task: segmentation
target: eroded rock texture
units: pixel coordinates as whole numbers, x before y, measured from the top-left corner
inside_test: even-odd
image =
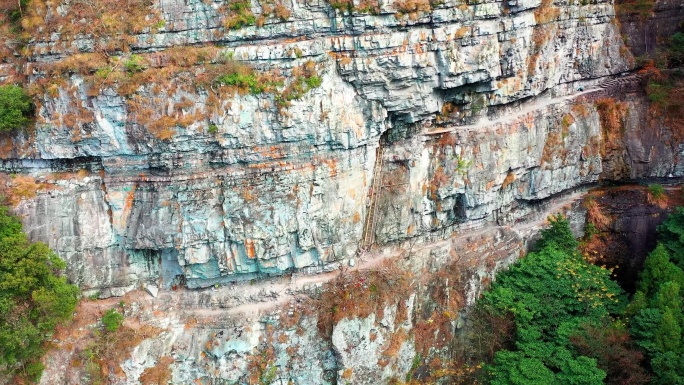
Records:
[[[88,15],[99,3],[59,5],[49,1],[37,8],[36,34],[26,47],[26,63],[0,65],[0,80],[24,79],[37,100],[36,130],[0,137],[3,186],[32,239],[45,241],[67,261],[69,277],[89,295],[121,295],[144,282],[169,288],[222,286],[214,296],[207,290],[188,293],[185,301],[167,291],[140,321],[154,323],[165,332],[138,345],[114,382],[137,384],[143,371],[170,355],[174,383],[245,383],[273,372],[280,383],[384,383],[393,378],[405,378],[419,355],[445,354],[462,319],[455,309],[471,304],[495,272],[520,256],[525,242],[555,202],[599,181],[682,176],[682,140],[663,118],[652,113],[635,76],[622,76],[633,68],[633,58],[620,35],[611,1],[448,1],[441,3],[393,1],[343,3],[253,1],[247,5],[256,25],[237,26],[241,20],[224,1],[161,0],[140,11],[129,1],[124,6],[135,22],[116,24],[117,9],[99,10],[112,18],[91,23]],[[316,332],[321,314],[308,313],[289,326],[277,318],[247,318],[226,311],[280,297],[284,291],[252,290],[246,283],[234,291],[229,283],[291,273],[323,273],[359,263],[358,254],[371,246],[388,255],[403,247],[400,261],[413,283],[376,309],[333,321],[323,333]],[[88,376],[58,369],[47,372],[43,383],[87,383]],[[50,356],[51,368],[70,368],[69,357]],[[200,306],[195,315],[171,312]],[[297,289],[315,295],[317,285]],[[207,321],[199,326],[192,322],[195,316]],[[72,23],[48,22],[73,17]]]
[[[171,78],[150,78],[127,91],[107,78],[62,69],[60,84],[44,86],[56,65],[98,49],[98,40],[79,35],[70,40],[57,33],[32,42],[35,63],[28,63],[31,82],[43,87],[36,130],[6,155],[5,170],[39,178],[36,196],[19,202],[15,211],[21,214],[32,238],[47,241],[69,264],[69,276],[87,290],[101,290],[102,295],[119,294],[142,281],[161,280],[167,287],[177,282],[198,287],[296,270],[313,271],[327,270],[352,257],[365,243],[387,244],[411,237],[442,238],[457,228],[469,228],[489,222],[510,223],[522,217],[538,201],[599,179],[605,167],[601,123],[592,99],[577,100],[578,89],[589,90],[607,76],[630,70],[630,58],[612,21],[614,13],[611,3],[520,2],[444,3],[427,12],[395,15],[398,4],[381,2],[378,15],[342,14],[323,2],[286,4],[293,12],[287,21],[267,19],[265,25],[232,30],[221,27],[220,3],[161,1],[154,6],[163,25],[136,35],[131,46],[161,73],[166,69],[165,49],[191,44],[215,42],[223,46],[214,53],[249,63],[263,73],[274,71],[293,79],[300,67],[314,67],[321,84],[283,105],[274,93],[225,93],[214,99],[213,86],[195,89],[181,71]],[[632,168],[634,176],[671,173],[678,148],[666,148],[663,156],[648,159],[646,167]],[[171,114],[177,120],[160,129],[155,124]],[[72,176],[42,174],[78,170]],[[254,1],[251,8],[258,16],[261,5]],[[645,112],[629,115],[630,122]]]

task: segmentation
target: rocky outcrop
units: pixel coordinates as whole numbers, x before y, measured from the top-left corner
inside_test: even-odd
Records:
[[[179,45],[214,42],[226,45],[212,54],[251,63],[262,74],[279,73],[291,76],[276,93],[220,93],[215,101],[213,88],[194,87],[183,73],[202,70],[207,64],[195,64],[169,79],[150,76],[126,92],[122,87],[134,74],[116,80],[77,70],[61,70],[81,58],[68,53],[97,51],[97,39],[53,33],[32,43],[34,58],[32,79],[40,93],[39,122],[23,149],[9,153],[3,167],[5,171],[39,178],[35,196],[16,205],[32,238],[47,241],[69,264],[69,277],[89,292],[119,295],[141,282],[161,280],[167,288],[178,283],[197,288],[291,271],[321,272],[352,259],[359,248],[369,213],[369,196],[379,145],[383,148],[377,215],[373,216],[375,243],[386,244],[414,237],[440,239],[455,230],[477,227],[489,222],[511,223],[525,215],[538,201],[599,179],[602,170],[600,117],[592,103],[573,102],[572,93],[595,86],[602,77],[629,70],[629,59],[613,22],[612,4],[514,3],[440,4],[429,12],[394,15],[399,3],[380,3],[379,15],[343,14],[324,3],[293,3],[290,20],[232,30],[222,28],[219,3],[192,2],[173,4],[164,1],[155,5],[164,26],[135,35],[130,47],[150,63],[149,72],[171,71],[166,54]],[[284,104],[280,93],[307,66],[321,78],[320,85]],[[175,120],[163,128],[154,125],[170,116]],[[54,176],[50,172],[76,172],[75,177]],[[43,75],[57,73],[59,83]]]
[[[170,356],[173,383],[293,382],[298,383],[382,383],[414,373],[422,358],[448,352],[465,315],[460,310],[474,301],[496,272],[520,256],[548,213],[599,181],[682,176],[681,139],[668,122],[652,113],[635,77],[619,76],[632,70],[633,59],[616,27],[612,2],[537,1],[355,2],[253,2],[232,6],[223,2],[159,0],[143,10],[137,1],[125,4],[132,20],[118,20],[119,9],[99,9],[100,2],[70,13],[82,3],[37,6],[36,33],[26,49],[27,63],[0,66],[2,80],[24,78],[36,101],[37,120],[34,130],[0,137],[2,186],[32,239],[45,241],[68,263],[68,276],[90,296],[121,296],[144,283],[162,286],[157,302],[139,309],[129,301],[128,315],[165,330],[137,346],[113,382],[136,385],[144,371]],[[391,255],[409,284],[397,287],[394,279],[342,281],[342,294],[372,296],[371,307],[349,306],[346,314],[328,306],[345,295],[322,301],[321,284],[348,267],[382,273],[375,254]],[[71,347],[53,357],[42,383],[88,382],[70,363]],[[576,206],[569,213],[580,232],[585,210]],[[112,16],[101,23],[87,23],[91,10]],[[265,308],[283,310],[263,315]],[[377,294],[379,283],[390,286]]]
[[[684,21],[684,6],[679,2],[666,0],[650,2],[651,9],[640,9],[636,8],[628,2],[618,6],[621,11],[619,16],[621,33],[625,36],[625,41],[634,55],[646,58],[657,56],[659,51],[667,47],[670,37],[681,28]],[[641,6],[648,6],[648,1]]]
[[[310,280],[303,275],[240,286],[226,286],[214,290],[164,291],[155,299],[136,290],[123,297],[127,324],[134,328],[144,324],[158,327],[160,332],[135,347],[120,365],[119,375],[111,374],[107,380],[114,384],[136,384],[145,370],[156,366],[163,356],[174,359],[168,368],[174,383],[270,383],[333,384],[337,383],[374,384],[401,378],[425,363],[421,359],[433,354],[446,354],[463,320],[457,309],[473,302],[482,288],[480,282],[491,280],[495,272],[517,259],[524,247],[519,234],[503,227],[487,229],[471,235],[456,237],[441,243],[407,247],[399,259],[370,260],[365,262],[365,269],[373,265],[376,272],[367,274],[360,270],[345,271],[329,282]],[[78,346],[84,343],[63,332],[68,337],[55,342],[60,348],[48,357],[47,369],[40,383],[49,384],[67,381],[71,384],[90,383]],[[78,310],[77,323],[96,309],[105,309],[114,305],[112,299],[99,302],[84,302]],[[257,297],[261,303],[238,303],[235,299]],[[336,307],[340,313],[325,321],[325,314]],[[260,308],[270,310],[260,315]]]

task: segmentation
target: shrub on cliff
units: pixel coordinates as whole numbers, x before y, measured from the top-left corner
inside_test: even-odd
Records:
[[[0,86],[0,131],[9,131],[24,127],[28,122],[31,109],[31,101],[22,88],[12,85]]]
[[[106,331],[111,332],[116,332],[123,323],[124,318],[122,314],[115,309],[109,309],[102,318],[102,322]]]
[[[78,290],[75,286],[68,283],[60,273],[65,267],[65,263],[60,259],[43,243],[31,243],[22,231],[21,223],[14,217],[8,214],[8,208],[0,206],[0,369],[3,376],[16,376],[29,379],[37,379],[43,370],[40,360],[46,341],[51,335],[56,325],[70,318],[77,302]]]
[[[494,364],[490,367],[491,383],[499,385],[524,384],[602,384],[606,376],[606,368],[599,368],[596,357],[583,356],[573,345],[570,337],[581,334],[588,325],[611,325],[613,315],[620,314],[623,307],[623,293],[616,283],[610,280],[610,271],[587,263],[577,250],[577,243],[570,230],[567,220],[561,217],[554,217],[549,229],[544,231],[536,251],[530,253],[507,271],[499,274],[491,289],[483,295],[482,304],[501,314],[511,314],[514,319],[516,332],[515,349],[498,351],[494,358]]]
[[[246,26],[250,26],[256,24],[256,18],[251,10],[251,2],[244,0],[230,0],[227,4],[227,11],[228,13],[224,21],[224,27],[228,29],[232,29],[236,30]]]
[[[9,18],[10,21],[15,22],[19,21],[22,16],[23,11],[27,8],[29,1],[27,0],[0,0],[0,13],[6,14]]]
[[[684,64],[684,33],[678,32],[671,36],[670,40],[669,49],[669,57],[671,64],[676,65],[680,65]]]

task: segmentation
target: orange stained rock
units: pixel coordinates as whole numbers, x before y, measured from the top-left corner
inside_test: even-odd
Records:
[[[323,159],[324,164],[328,167],[330,176],[336,176],[337,174],[337,160],[334,158]]]
[[[135,192],[138,184],[134,184],[131,189],[127,194],[126,198],[124,202],[124,213],[123,217],[127,217],[127,215],[132,209],[133,204],[135,196]]]
[[[247,256],[250,260],[255,258],[255,248],[254,241],[251,239],[245,239],[244,243]]]

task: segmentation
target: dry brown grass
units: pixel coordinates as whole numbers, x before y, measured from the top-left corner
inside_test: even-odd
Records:
[[[91,380],[104,382],[111,376],[121,377],[126,375],[120,365],[126,359],[130,356],[131,351],[145,339],[152,338],[160,334],[163,330],[149,325],[133,326],[121,326],[116,332],[102,332],[98,334],[91,332],[90,337],[88,339],[89,343],[86,348],[79,351],[77,356],[73,357],[70,366],[77,367],[83,366],[91,378]]]
[[[583,204],[587,211],[587,222],[592,224],[600,231],[604,231],[608,229],[612,222],[611,218],[604,214],[604,213],[593,195],[588,195],[584,200]]]
[[[437,145],[441,147],[453,147],[457,142],[457,137],[455,134],[451,133],[443,133],[445,134],[441,134],[437,142]]]
[[[627,114],[626,104],[622,102],[618,102],[612,98],[603,98],[596,101],[596,107],[599,114],[601,126],[603,134],[603,139],[601,149],[601,156],[605,157],[608,151],[619,149],[623,147],[624,128],[624,124]]]
[[[397,11],[397,17],[400,17],[404,15],[409,15],[409,19],[416,20],[420,13],[427,12],[431,12],[431,5],[429,0],[398,0],[394,2],[394,6]]]
[[[25,199],[31,199],[36,197],[38,192],[58,188],[51,183],[39,182],[32,176],[19,174],[15,175],[0,174],[0,184],[3,188],[0,188],[0,194],[4,196],[10,205],[15,206]]]
[[[589,116],[590,115],[590,111],[587,105],[582,103],[578,103],[580,104],[575,104],[571,107],[571,111],[576,115],[580,117],[585,118]]]
[[[534,12],[535,17],[535,21],[539,24],[546,24],[556,20],[560,14],[560,9],[553,5],[553,0],[542,0],[541,4]]]
[[[527,70],[528,74],[532,74],[534,73],[543,48],[552,38],[557,28],[552,24],[539,24],[534,27],[532,38],[532,42],[531,55],[529,56]]]
[[[566,133],[571,125],[574,124],[575,120],[572,114],[565,114],[561,122],[564,134],[565,133]]]
[[[175,127],[179,125],[176,119],[169,116],[163,116],[158,119],[152,121],[148,123],[147,127],[148,131],[154,135],[157,139],[164,140],[168,140],[172,138],[176,133]]]
[[[454,33],[454,39],[459,39],[464,37],[470,33],[470,28],[465,26],[461,27]]]
[[[317,324],[320,333],[324,336],[330,336],[333,325],[345,318],[365,318],[374,312],[380,319],[386,306],[396,304],[406,299],[405,294],[409,292],[411,287],[410,274],[400,269],[393,263],[389,261],[385,261],[375,270],[354,271],[341,273],[334,279],[325,284],[321,296],[310,305],[315,309],[318,316]]]
[[[445,102],[442,107],[440,113],[436,115],[436,122],[439,123],[443,123],[449,121],[450,118],[453,113],[459,111],[459,107],[455,104],[451,102]]]
[[[394,358],[398,356],[399,351],[402,345],[408,338],[408,334],[403,328],[399,328],[399,329],[392,333],[385,349],[383,350],[382,355],[390,358]]]
[[[551,131],[547,136],[540,161],[541,166],[550,165],[554,159],[561,159],[563,162],[567,153],[564,147],[564,143],[561,132]]]
[[[139,379],[142,385],[167,385],[171,380],[172,373],[169,368],[170,364],[174,362],[173,358],[169,356],[162,356],[153,367],[147,368],[144,370]]]
[[[248,368],[248,380],[249,384],[254,384],[271,383],[265,380],[270,376],[278,369],[274,366],[275,356],[275,349],[274,345],[276,332],[273,325],[268,325],[264,334],[264,336],[260,337],[260,347],[258,351],[249,356],[247,370]]]
[[[440,166],[437,166],[430,181],[429,186],[429,195],[430,199],[435,200],[437,199],[437,191],[449,181],[448,175],[444,172],[444,167]]]
[[[504,190],[505,189],[515,181],[515,175],[514,173],[509,171],[502,183],[502,190]]]
[[[153,6],[153,2],[148,0],[124,0],[120,1],[98,0],[77,0],[66,3],[58,3],[63,12],[59,13],[54,10],[58,4],[52,0],[33,0],[30,7],[27,7],[21,22],[25,35],[37,39],[46,38],[59,31],[60,40],[65,41],[73,40],[77,35],[93,35],[99,43],[95,50],[114,51],[112,50],[128,51],[133,40],[131,36],[152,28],[161,21],[158,11]]]
[[[285,21],[289,19],[291,15],[291,11],[281,3],[277,3],[274,10],[274,13],[276,17],[283,21]]]

